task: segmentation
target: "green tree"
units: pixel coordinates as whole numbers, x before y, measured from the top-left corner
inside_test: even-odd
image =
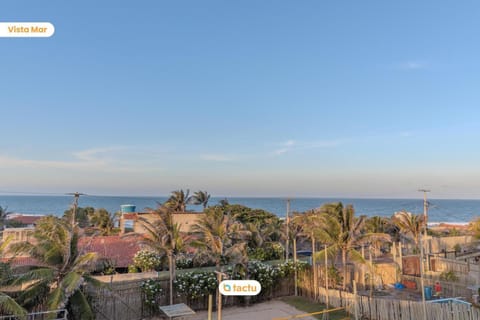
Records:
[[[141,242],[161,256],[166,256],[168,259],[168,264],[170,283],[170,304],[173,304],[173,283],[175,276],[175,257],[179,254],[185,251],[185,245],[184,236],[180,231],[180,225],[173,222],[173,210],[168,207],[161,205],[156,209],[147,208],[147,211],[155,218],[150,220],[140,217],[138,221],[146,231],[142,238]],[[136,235],[135,233],[128,236]]]
[[[95,211],[96,210],[92,207],[78,207],[76,211],[75,220],[75,221],[78,225],[80,228],[84,228],[90,226],[90,221],[89,217],[93,215]],[[72,214],[73,208],[70,208],[64,212],[63,218],[68,220],[69,222]]]
[[[210,199],[211,195],[206,191],[198,191],[194,193],[194,194],[191,198],[190,203],[196,205],[202,205],[204,209],[206,208]]]
[[[4,292],[0,291],[0,314],[6,314],[22,316],[27,314],[26,310],[19,305],[14,299]],[[5,285],[12,275],[11,272],[9,263],[0,263],[0,288]],[[9,238],[0,244],[0,259],[6,251],[7,247],[11,241],[11,238]]]
[[[167,201],[165,202],[165,206],[169,208],[175,212],[185,212],[187,204],[191,202],[192,197],[188,195],[190,192],[187,188],[186,193],[184,190],[180,190],[172,191],[171,195]]]
[[[346,290],[347,272],[347,258],[354,262],[358,263],[367,264],[365,260],[356,249],[358,246],[381,239],[384,241],[391,241],[390,235],[382,233],[362,233],[366,217],[365,216],[355,217],[355,212],[352,205],[343,206],[342,202],[323,205],[319,210],[323,217],[324,221],[319,233],[323,242],[329,244],[329,252],[341,252],[343,272],[343,289]],[[317,258],[323,259],[325,253],[322,251],[317,253]],[[373,265],[368,267],[373,269]]]
[[[101,208],[95,210],[89,217],[90,222],[96,229],[100,231],[101,235],[106,236],[114,234],[117,234],[119,230],[115,228],[115,219],[116,215],[109,213],[105,208]]]
[[[4,228],[7,220],[7,216],[12,213],[10,212],[8,212],[8,207],[2,208],[4,207],[0,206],[0,230],[1,232]]]
[[[68,307],[74,319],[93,319],[94,315],[87,299],[80,288],[85,282],[97,285],[101,284],[90,276],[90,272],[94,266],[97,257],[95,253],[82,253],[78,251],[78,231],[76,226],[72,226],[67,220],[51,216],[48,216],[38,220],[34,235],[37,244],[23,243],[11,245],[14,251],[28,253],[39,261],[39,265],[23,273],[15,275],[14,285],[22,284],[26,286],[17,299],[24,307],[31,308],[38,306],[44,306],[48,310],[54,310]]]
[[[199,249],[204,258],[214,261],[217,271],[221,271],[221,265],[223,261],[227,261],[231,263],[237,263],[246,264],[247,255],[246,250],[247,241],[251,234],[241,222],[235,220],[232,216],[228,214],[220,207],[211,207],[206,209],[205,214],[192,228],[195,240],[191,241],[191,245]]]
[[[425,220],[423,215],[416,215],[406,211],[397,212],[393,217],[392,220],[396,226],[401,230],[399,231],[406,236],[411,238],[416,246],[416,249],[418,252],[419,246],[420,237],[425,225]]]
[[[222,271],[222,262],[227,262],[234,265],[234,269],[247,269],[248,257],[246,248],[247,242],[250,232],[246,230],[243,224],[237,221],[221,207],[211,207],[205,210],[205,214],[192,228],[194,232],[194,239],[190,245],[199,248],[201,257],[215,262],[218,279],[220,282]],[[217,295],[218,305],[221,305],[221,296],[217,288]]]
[[[473,236],[477,239],[480,239],[480,217],[478,217],[474,219],[469,223],[469,231],[472,232]]]

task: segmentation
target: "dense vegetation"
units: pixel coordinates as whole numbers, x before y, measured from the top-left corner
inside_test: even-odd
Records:
[[[289,219],[283,220],[267,211],[229,203],[226,199],[213,206],[208,206],[210,195],[205,191],[199,191],[190,196],[189,190],[176,190],[165,203],[159,203],[157,208],[147,210],[155,217],[154,221],[142,218],[138,219],[146,231],[139,239],[144,249],[138,252],[129,271],[170,270],[169,296],[172,304],[174,292],[194,298],[216,291],[218,280],[213,272],[189,272],[176,276],[176,269],[185,269],[211,265],[216,271],[228,274],[231,279],[256,279],[266,288],[273,288],[279,278],[292,275],[293,270],[306,267],[296,261],[296,252],[302,249],[313,250],[313,260],[319,262],[328,255],[330,286],[348,287],[345,265],[349,262],[365,265],[367,269],[374,267],[363,258],[359,248],[366,246],[379,253],[388,251],[390,241],[397,241],[402,237],[410,240],[417,249],[425,224],[423,216],[404,212],[397,213],[391,218],[356,216],[353,206],[340,203],[329,203],[307,212],[295,213]],[[29,269],[12,267],[8,262],[0,263],[0,313],[23,315],[27,310],[49,310],[66,307],[75,318],[90,319],[94,316],[88,300],[81,289],[84,284],[99,285],[91,276],[96,266],[97,254],[78,251],[77,241],[84,235],[116,235],[119,231],[115,226],[116,215],[105,210],[86,207],[75,210],[75,219],[71,219],[74,213],[72,209],[67,210],[62,218],[48,216],[38,221],[33,237],[35,243],[0,244],[0,254],[26,253],[38,260],[38,265]],[[180,232],[180,226],[173,222],[173,214],[185,212],[188,204],[201,205],[204,213],[188,234]],[[159,295],[167,294],[153,280],[144,282],[143,289],[148,305],[153,306]],[[286,259],[286,242],[292,259],[273,267],[261,261]],[[2,286],[23,284],[26,289],[20,292],[1,292]],[[480,238],[480,220],[475,220],[470,227],[471,233]],[[7,210],[0,207],[0,229],[6,225]],[[115,265],[108,265],[109,273],[115,272]],[[132,233],[124,236],[139,236]]]

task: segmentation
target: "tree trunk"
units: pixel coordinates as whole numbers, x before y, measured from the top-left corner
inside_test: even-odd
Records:
[[[294,236],[293,241],[293,252],[294,270],[294,292],[295,296],[298,296],[298,292],[297,275],[297,255],[296,240],[296,236]]]
[[[173,257],[172,253],[170,253],[168,254],[169,264],[169,289],[170,297],[169,295],[170,305],[174,304],[173,303],[173,282],[174,274],[173,267],[174,269],[173,261]]]
[[[318,283],[318,278],[316,266],[315,253],[315,239],[312,232],[311,236],[312,244],[312,259],[313,277],[314,295],[314,296],[315,301],[317,297]]]
[[[347,255],[346,249],[342,249],[342,256],[343,274],[343,290],[346,290],[346,281],[347,281],[346,277],[347,273],[346,264],[346,253]]]

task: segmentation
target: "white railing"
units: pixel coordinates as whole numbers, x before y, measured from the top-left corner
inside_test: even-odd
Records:
[[[30,313],[26,315],[22,316],[23,315],[16,315],[0,316],[0,320],[47,320],[45,319],[52,320],[67,320],[67,316],[68,314],[67,310],[63,309],[59,309],[57,310],[47,311]]]

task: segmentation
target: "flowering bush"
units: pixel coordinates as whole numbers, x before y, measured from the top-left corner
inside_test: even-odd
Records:
[[[277,266],[273,266],[257,261],[253,260],[248,263],[248,270],[245,270],[245,267],[227,267],[226,273],[229,279],[238,280],[246,278],[246,271],[248,271],[248,279],[252,280],[256,280],[260,283],[263,290],[274,288],[280,278],[291,276],[295,269],[302,270],[306,268],[308,264],[304,262],[298,262],[295,265],[292,260]],[[174,282],[178,296],[186,296],[191,299],[203,297],[216,291],[218,284],[217,278],[215,272],[188,272],[183,274],[179,274]]]
[[[215,292],[216,288],[217,290],[218,282],[215,273],[211,272],[189,272],[182,274],[178,275],[174,283],[178,296],[184,295],[188,297],[193,299],[206,296]]]
[[[272,267],[271,265],[265,264],[261,262],[253,260],[248,263],[248,269],[249,279],[258,281],[263,289],[267,289],[273,287],[276,281],[280,275],[278,267]]]
[[[284,254],[284,250],[281,244],[277,243],[268,243],[261,247],[247,247],[248,255],[250,259],[263,261],[270,260],[274,260],[281,259]]]
[[[176,260],[176,268],[179,269],[184,269],[193,268],[193,259],[187,258],[180,258]]]
[[[152,271],[158,269],[161,265],[162,261],[160,256],[154,252],[146,250],[139,250],[135,255],[133,259],[134,264],[137,268],[141,269],[142,272],[148,271]]]
[[[153,279],[149,279],[147,280],[142,282],[141,286],[144,298],[144,302],[145,302],[147,306],[154,308],[158,305],[158,299],[163,293],[160,282]]]
[[[278,266],[281,277],[287,277],[294,274],[295,270],[300,271],[304,270],[308,267],[308,263],[303,261],[297,261],[296,263],[291,260],[289,260],[279,265]]]

